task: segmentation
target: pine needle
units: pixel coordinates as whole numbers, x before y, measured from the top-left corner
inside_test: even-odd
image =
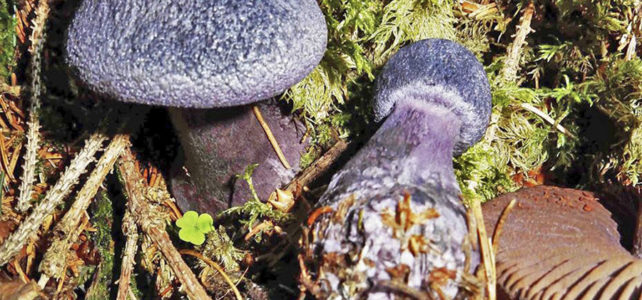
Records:
[[[252,108],[255,115],[259,123],[263,129],[266,135],[276,154],[283,165],[286,169],[290,169],[291,167],[284,155],[269,126],[265,121],[262,115],[258,106],[254,105]]]

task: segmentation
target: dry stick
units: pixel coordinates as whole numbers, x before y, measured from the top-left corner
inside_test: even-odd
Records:
[[[471,206],[474,218],[477,226],[477,230],[479,241],[483,267],[486,278],[488,297],[489,300],[496,300],[496,275],[494,254],[492,251],[492,247],[488,238],[485,228],[481,206],[478,200],[474,199],[471,202]]]
[[[23,213],[31,207],[31,196],[33,188],[33,183],[35,179],[35,173],[37,158],[37,152],[39,140],[39,131],[40,125],[38,112],[40,108],[41,78],[40,79],[42,51],[46,37],[45,26],[50,10],[47,0],[40,0],[36,12],[31,39],[32,45],[30,66],[31,72],[31,79],[30,90],[31,94],[30,101],[29,119],[28,124],[26,149],[23,168],[23,172],[19,189],[19,197],[16,208]]]
[[[268,139],[276,153],[281,162],[286,169],[290,169],[291,167],[284,155],[279,145],[270,129],[268,125],[263,118],[258,106],[254,105],[252,108],[256,118],[263,129]]]
[[[220,267],[217,263],[197,252],[193,250],[187,249],[183,249],[179,251],[182,254],[190,255],[200,259],[219,272],[226,282],[230,287],[236,296],[237,300],[244,300],[240,293],[236,286],[227,275],[224,271],[222,267]]]
[[[120,277],[118,283],[119,284],[117,296],[116,300],[126,300],[131,291],[130,286],[130,281],[135,262],[135,256],[137,251],[138,231],[134,219],[129,212],[126,212],[123,221],[122,228],[123,234],[127,236],[127,239],[122,260]]]
[[[49,190],[42,201],[22,223],[20,227],[10,235],[0,247],[0,266],[4,265],[10,261],[23,247],[25,243],[35,235],[47,216],[51,215],[55,209],[71,191],[74,185],[78,182],[79,178],[85,171],[88,165],[94,161],[96,152],[100,150],[102,143],[106,140],[106,136],[102,133],[93,133],[85,143],[85,145],[70,164],[56,184]]]
[[[516,75],[519,68],[519,63],[523,46],[526,44],[525,40],[527,35],[532,31],[533,31],[530,26],[534,10],[534,3],[530,1],[526,8],[525,8],[513,42],[508,49],[508,54],[503,67],[502,72],[503,79],[508,82],[514,81],[516,79]]]
[[[78,235],[74,234],[81,222],[83,215],[96,194],[105,178],[112,169],[121,152],[128,145],[129,135],[125,134],[118,134],[112,140],[105,150],[83,187],[77,194],[74,203],[54,229],[55,236],[38,269],[43,273],[38,283],[43,289],[50,277],[59,278],[64,271],[70,247],[75,241]]]
[[[128,207],[130,212],[135,218],[144,233],[148,235],[161,252],[179,280],[182,284],[187,294],[190,299],[211,299],[192,271],[184,261],[164,229],[164,223],[160,222],[154,222],[157,218],[153,215],[152,210],[149,206],[144,197],[143,188],[143,178],[136,168],[135,157],[128,145],[123,152],[120,158],[118,167],[124,182],[125,187],[128,197]]]
[[[315,161],[312,165],[307,168],[298,176],[286,187],[286,190],[293,192],[299,187],[303,187],[309,184],[323,173],[328,170],[331,166],[342,153],[346,150],[349,145],[349,143],[343,140],[339,140],[321,157]]]

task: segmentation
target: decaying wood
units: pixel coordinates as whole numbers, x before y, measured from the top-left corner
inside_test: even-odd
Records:
[[[124,182],[125,187],[128,197],[128,209],[144,233],[149,236],[161,252],[182,284],[183,288],[190,299],[211,299],[192,271],[183,260],[180,254],[173,245],[171,240],[164,228],[165,224],[160,222],[155,222],[154,211],[147,202],[144,197],[144,190],[143,179],[141,175],[137,170],[135,157],[130,147],[126,147],[119,161],[118,167]]]

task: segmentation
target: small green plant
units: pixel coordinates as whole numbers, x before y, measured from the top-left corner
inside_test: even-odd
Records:
[[[195,245],[202,245],[205,240],[205,235],[214,229],[213,224],[213,218],[209,214],[205,213],[200,215],[194,211],[187,211],[181,218],[176,221],[176,225],[180,228],[179,234],[179,238],[184,241],[189,242]]]

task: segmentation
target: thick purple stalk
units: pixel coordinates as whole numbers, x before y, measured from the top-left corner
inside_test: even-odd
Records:
[[[175,109],[170,111],[173,123],[178,133],[184,154],[185,159],[183,164],[174,169],[171,180],[172,190],[181,210],[193,210],[215,214],[232,206],[242,205],[252,197],[248,184],[242,179],[237,178],[250,164],[258,164],[252,175],[253,185],[260,199],[265,201],[273,191],[291,180],[298,170],[300,157],[304,152],[307,143],[301,141],[305,131],[304,126],[289,115],[283,113],[276,104],[264,102],[259,105],[262,114],[271,129],[292,169],[286,169],[279,160],[264,131],[252,111],[251,106],[205,110],[199,109]]]
[[[464,268],[465,257],[462,245],[468,233],[464,209],[458,197],[460,191],[453,172],[452,159],[453,150],[460,133],[460,118],[443,105],[439,95],[431,94],[430,99],[408,98],[399,101],[394,110],[371,139],[347,165],[334,176],[327,191],[320,200],[320,205],[332,207],[334,213],[321,215],[312,226],[310,260],[320,261],[318,273],[324,283],[320,288],[322,296],[341,295],[342,291],[349,290],[352,297],[357,295],[393,298],[396,293],[385,287],[386,282],[394,279],[389,268],[408,268],[407,277],[401,281],[412,289],[433,291],[429,278],[439,272],[444,272],[457,275],[438,288],[451,298],[457,293],[458,283]],[[400,202],[410,196],[409,209],[418,216],[423,215],[434,209],[438,216],[424,218],[420,217],[401,230],[409,220],[399,209]],[[411,250],[410,241],[419,238],[426,242],[421,251]]]

